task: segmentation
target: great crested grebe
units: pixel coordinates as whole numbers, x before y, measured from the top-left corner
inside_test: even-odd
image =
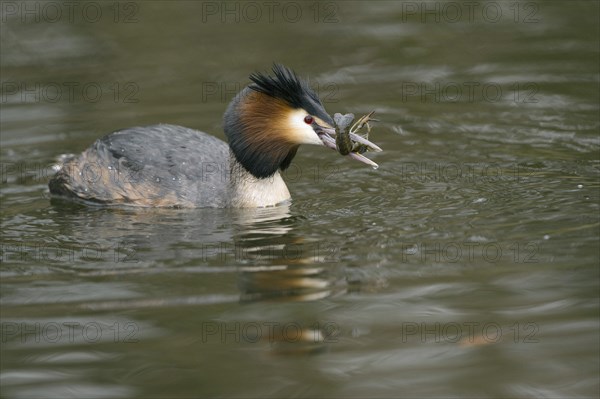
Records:
[[[224,128],[229,144],[203,132],[175,125],[163,124],[123,129],[102,137],[80,155],[66,160],[49,183],[50,192],[55,195],[97,203],[157,207],[267,207],[290,200],[290,193],[279,172],[289,166],[300,144],[322,145],[335,149],[335,142],[330,135],[335,135],[334,122],[313,90],[291,70],[279,64],[273,64],[273,76],[256,73],[250,75],[251,84],[238,93],[228,106],[224,115]],[[350,154],[355,159],[374,165],[370,160],[358,154]],[[376,148],[372,142],[362,140]]]

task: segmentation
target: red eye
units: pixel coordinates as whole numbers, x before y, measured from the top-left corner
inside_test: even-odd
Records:
[[[305,115],[304,122],[307,124],[312,124],[314,120],[314,118],[312,116],[308,115],[306,117]]]

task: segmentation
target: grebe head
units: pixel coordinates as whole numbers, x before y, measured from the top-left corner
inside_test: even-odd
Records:
[[[229,105],[224,116],[224,129],[231,149],[238,162],[256,178],[270,177],[280,169],[285,170],[290,164],[300,144],[326,145],[322,138],[326,133],[334,133],[334,122],[331,117],[325,110],[319,98],[306,81],[302,80],[291,70],[279,64],[274,64],[272,69],[274,76],[269,76],[259,73],[250,74],[251,84],[240,92]]]

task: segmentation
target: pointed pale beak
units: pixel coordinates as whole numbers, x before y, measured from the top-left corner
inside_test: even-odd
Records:
[[[337,152],[336,139],[335,141],[336,132],[334,128],[324,127],[315,123],[314,130],[325,146]],[[370,150],[377,152],[383,151],[380,147],[368,140],[360,136],[350,132],[350,138],[354,141],[364,145],[368,146]],[[361,154],[354,152],[350,152],[347,156],[358,161],[362,162],[375,168],[379,168],[377,164]]]

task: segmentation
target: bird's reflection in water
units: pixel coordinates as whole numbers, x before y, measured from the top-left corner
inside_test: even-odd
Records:
[[[240,299],[242,303],[252,303],[266,301],[275,303],[288,302],[313,301],[345,293],[346,285],[344,276],[338,265],[338,251],[330,244],[307,240],[294,233],[294,226],[301,222],[303,218],[291,215],[289,206],[247,210],[239,214],[237,220],[237,227],[234,237],[239,267],[239,277]],[[281,321],[271,328],[262,331],[261,341],[268,341],[271,347],[279,354],[320,352],[326,348],[326,343],[334,337],[337,329],[330,323],[319,323],[304,314],[303,321]]]
[[[267,300],[274,301],[309,301],[316,300],[345,292],[345,285],[335,264],[338,260],[336,248],[326,243],[312,242],[294,234],[293,229],[299,218],[292,216],[288,206],[278,206],[278,207],[247,210],[238,219],[238,231],[234,234],[236,258],[239,262],[241,298],[243,302]]]
[[[197,209],[191,210],[148,208],[114,208],[92,207],[55,202],[55,209],[68,211],[55,212],[53,221],[62,237],[77,237],[76,243],[90,247],[92,242],[103,248],[131,249],[135,262],[110,263],[99,261],[80,262],[78,258],[72,263],[55,266],[69,272],[76,272],[80,277],[160,273],[235,273],[239,289],[238,298],[243,305],[265,303],[310,302],[345,293],[347,289],[346,274],[339,262],[339,251],[333,243],[326,243],[298,235],[294,228],[305,221],[302,216],[292,214],[288,205],[267,208],[249,209]],[[318,321],[313,311],[300,316],[287,314],[271,330],[264,329],[260,342],[267,341],[272,348],[277,347],[276,353],[320,351],[335,332],[335,328]],[[160,307],[204,304],[220,298],[227,302],[235,301],[235,296],[221,295],[218,290],[209,296],[199,295],[152,297],[137,299],[94,301],[83,306],[102,310],[147,307]]]

